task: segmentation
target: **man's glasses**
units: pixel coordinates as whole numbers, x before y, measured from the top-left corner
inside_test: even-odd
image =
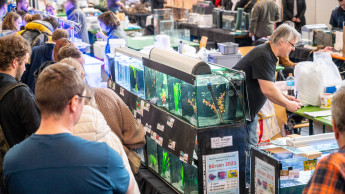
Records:
[[[78,95],[78,97],[83,98],[85,98],[85,104],[88,103],[91,99],[91,97],[90,96],[86,96]]]
[[[289,41],[286,41],[293,47],[291,48],[295,48],[295,45],[293,44]]]

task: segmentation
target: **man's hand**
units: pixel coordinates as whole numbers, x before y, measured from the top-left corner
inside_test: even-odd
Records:
[[[294,22],[296,22],[296,17],[293,17],[292,20]]]
[[[296,22],[299,23],[302,21],[298,18],[296,18]]]
[[[286,105],[286,109],[291,112],[294,112],[301,108],[301,104],[300,102],[292,101],[288,101],[288,104]]]
[[[252,37],[254,34],[250,32],[249,33],[249,37]]]
[[[288,95],[283,92],[282,91],[282,95],[289,100],[292,101],[300,102],[300,100],[296,99],[294,96]]]

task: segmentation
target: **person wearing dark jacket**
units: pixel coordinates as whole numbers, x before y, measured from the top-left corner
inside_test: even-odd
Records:
[[[342,29],[344,25],[345,17],[345,0],[338,0],[339,4],[339,6],[335,8],[332,12],[330,20],[330,22],[329,22],[333,29],[334,28],[340,28]]]
[[[4,186],[4,182],[2,172],[2,165],[3,157],[7,150],[6,149],[10,148],[24,140],[28,136],[29,136],[37,130],[40,124],[40,113],[36,104],[35,98],[30,89],[19,81],[25,69],[25,65],[28,61],[29,55],[31,49],[29,43],[22,37],[13,33],[12,35],[5,36],[0,38],[0,93],[3,93],[10,86],[21,84],[23,84],[12,89],[4,96],[0,102],[0,123],[1,127],[0,130],[1,136],[0,147],[1,153],[0,166],[1,164],[0,173],[0,186],[1,190],[0,193],[6,193],[6,189]]]
[[[305,15],[306,8],[306,4],[305,0],[286,0],[284,1],[283,2],[283,15],[284,21],[290,21],[294,22],[296,30],[301,31],[301,27],[305,25],[306,24]]]
[[[34,72],[45,62],[54,60],[53,59],[53,52],[55,45],[56,42],[61,39],[64,38],[68,39],[69,35],[67,31],[63,29],[58,29],[56,30],[55,30],[52,36],[52,41],[39,46],[36,46],[32,48],[32,54],[30,60],[30,64],[26,66],[26,70],[24,73],[22,77],[22,82],[28,85],[30,89],[34,92],[35,90],[35,81]]]

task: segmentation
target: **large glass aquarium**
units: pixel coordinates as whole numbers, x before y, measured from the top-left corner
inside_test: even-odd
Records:
[[[116,48],[115,51],[115,82],[123,87],[129,91],[130,91],[142,98],[145,98],[145,92],[144,71],[144,67],[142,62],[142,58],[148,56],[137,51],[131,49],[125,48]]]
[[[338,150],[338,146],[333,133],[316,135],[305,137],[301,136],[292,138],[279,138],[270,143],[262,144],[256,149],[252,149],[252,164],[254,167],[251,174],[253,174],[252,181],[254,181],[252,185],[252,192],[259,193],[266,190],[272,193],[287,193],[285,194],[294,193],[302,193],[303,190],[313,174],[317,163],[324,157]],[[297,142],[292,145],[288,142]]]
[[[208,64],[195,60],[189,63],[196,63],[196,67],[190,69],[201,69],[196,75],[192,74],[186,74],[181,70],[165,66],[171,59],[160,56],[155,60],[154,54],[160,55],[160,52],[151,52],[150,57],[154,60],[144,60],[145,69],[146,99],[157,104],[158,106],[166,109],[172,114],[181,118],[193,125],[199,127],[204,127],[243,122],[244,114],[244,103],[245,77],[242,72],[221,67],[214,64]],[[180,61],[187,60],[185,56]],[[181,65],[181,68],[185,67]]]

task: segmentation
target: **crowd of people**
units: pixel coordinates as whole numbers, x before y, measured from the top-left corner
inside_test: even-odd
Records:
[[[0,44],[0,136],[1,142],[0,169],[0,193],[71,193],[140,193],[133,174],[138,172],[141,159],[134,150],[142,147],[145,143],[145,131],[140,124],[134,118],[128,107],[114,91],[104,88],[92,88],[87,85],[83,66],[85,62],[83,53],[69,40],[70,36],[69,31],[71,26],[61,26],[54,16],[44,17],[38,13],[34,14],[27,13],[29,5],[27,0],[17,1],[17,7],[14,11],[6,13],[6,0],[0,0],[0,18],[4,18],[2,22]],[[126,35],[119,26],[119,20],[113,12],[105,12],[98,17],[106,36],[100,30],[99,35],[109,43],[109,39],[116,38],[122,38],[126,40]],[[85,14],[79,9],[75,0],[66,0],[65,7],[68,18],[80,25],[73,26],[77,37],[88,43],[88,36],[85,23],[86,19]],[[48,4],[51,12],[55,12],[54,7]]]

